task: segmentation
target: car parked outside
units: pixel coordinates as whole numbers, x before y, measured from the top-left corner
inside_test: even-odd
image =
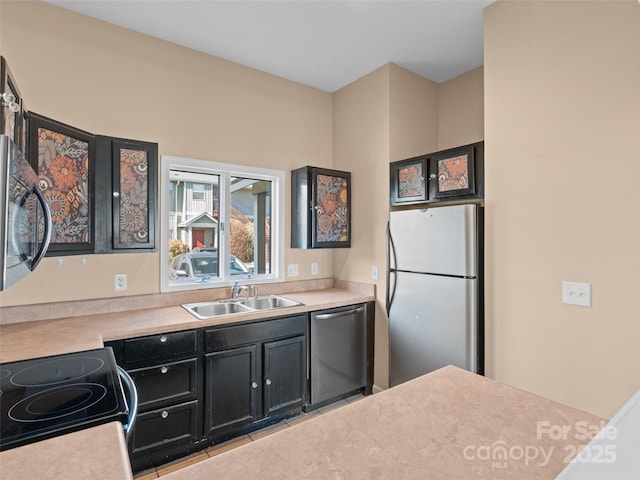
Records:
[[[170,266],[170,279],[187,279],[205,281],[210,278],[219,276],[218,259],[218,252],[196,252],[190,253],[180,254],[173,259]],[[246,265],[235,256],[231,255],[230,260],[230,275],[245,275],[250,273]]]

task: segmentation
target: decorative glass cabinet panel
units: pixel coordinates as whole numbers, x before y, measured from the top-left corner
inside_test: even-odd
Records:
[[[95,242],[94,191],[94,135],[34,113],[29,112],[29,159],[32,166],[38,174],[39,187],[48,203],[51,213],[53,224],[51,240],[47,256],[93,253]]]
[[[125,142],[113,140],[113,248],[142,248],[146,249],[155,247],[155,223],[157,171],[157,146],[153,144],[143,144],[143,142]]]
[[[343,248],[350,247],[351,233],[351,173],[308,166],[292,171],[291,179],[292,223],[291,248]]]
[[[427,200],[427,183],[426,179],[427,175],[428,164],[426,155],[405,160],[394,162],[390,164],[390,202],[392,206],[405,205],[423,202]]]

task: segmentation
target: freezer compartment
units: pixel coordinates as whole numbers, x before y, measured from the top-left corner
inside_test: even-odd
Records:
[[[479,271],[478,244],[478,205],[457,205],[453,206],[396,211],[391,211],[389,219],[389,228],[391,247],[390,267],[395,270],[472,277],[476,277]]]
[[[310,353],[311,405],[319,404],[328,400],[338,398],[367,386],[367,319],[365,304],[344,308],[312,313],[310,323]]]
[[[479,337],[478,280],[443,276],[398,272],[391,276],[395,293],[389,309],[390,341],[390,386],[394,386],[448,365],[453,365],[478,373]]]

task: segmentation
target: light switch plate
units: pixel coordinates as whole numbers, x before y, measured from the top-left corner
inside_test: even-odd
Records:
[[[574,305],[586,307],[591,307],[591,284],[566,281],[562,281],[562,298],[564,304]]]
[[[378,280],[379,278],[379,273],[378,266],[372,266],[371,268],[371,272],[372,280]]]
[[[288,276],[291,277],[295,277],[299,276],[299,268],[298,264],[288,264]]]

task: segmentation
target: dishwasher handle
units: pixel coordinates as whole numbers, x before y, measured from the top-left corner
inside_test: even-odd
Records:
[[[323,320],[356,314],[358,314],[364,311],[364,307],[362,306],[357,308],[343,311],[329,313],[323,314],[314,314],[312,318],[319,320]]]

